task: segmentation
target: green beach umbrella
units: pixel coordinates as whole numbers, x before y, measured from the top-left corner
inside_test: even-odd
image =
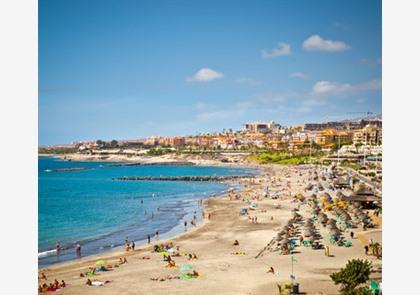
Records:
[[[108,263],[104,260],[98,260],[97,262],[96,260],[96,265],[104,265]]]
[[[181,265],[179,269],[182,271],[187,271],[192,270],[192,266],[190,265]]]

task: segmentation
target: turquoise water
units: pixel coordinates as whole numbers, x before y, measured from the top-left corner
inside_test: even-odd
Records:
[[[149,233],[153,238],[153,234],[157,229],[161,238],[183,229],[184,220],[190,222],[194,213],[201,219],[201,211],[198,200],[219,193],[228,189],[228,184],[212,182],[118,181],[112,180],[113,177],[132,176],[161,176],[198,175],[236,175],[255,174],[254,170],[239,168],[184,166],[148,166],[106,167],[110,163],[94,162],[70,162],[52,158],[39,158],[38,163],[39,194],[38,201],[38,240],[39,266],[43,267],[47,265],[76,258],[74,246],[79,242],[82,247],[82,256],[96,254],[123,245],[127,236],[130,241],[144,241]],[[89,170],[77,171],[54,172],[54,170],[63,168],[89,168]],[[58,257],[53,250],[58,240],[63,248]]]

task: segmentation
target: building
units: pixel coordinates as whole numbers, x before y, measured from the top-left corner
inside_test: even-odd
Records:
[[[334,129],[326,129],[321,131],[316,135],[315,142],[320,145],[326,147],[330,147],[334,145],[335,143],[339,143],[343,144],[350,143],[352,142],[353,136],[351,132],[339,131],[338,131]]]
[[[242,132],[255,133],[264,133],[277,132],[279,131],[281,126],[273,121],[269,122],[261,122],[247,123],[243,124]]]
[[[372,125],[369,124],[362,129],[355,132],[353,136],[353,141],[355,144],[370,145],[380,145],[382,142],[382,129],[376,126]]]

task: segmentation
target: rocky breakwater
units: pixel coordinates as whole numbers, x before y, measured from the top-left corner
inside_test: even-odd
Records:
[[[44,171],[48,172],[64,172],[75,171],[79,171],[92,170],[92,168],[79,167],[75,167],[73,168],[65,168],[55,169],[50,170],[48,169]]]
[[[186,161],[169,161],[165,162],[145,162],[125,163],[120,163],[104,165],[107,167],[117,167],[136,166],[192,166],[196,165],[195,163]]]
[[[139,177],[135,176],[127,177],[121,177],[113,178],[113,180],[120,181],[215,181],[213,182],[227,181],[239,179],[244,178],[249,178],[253,176],[245,175],[230,175],[228,176],[161,176],[157,177],[149,176],[143,176]]]

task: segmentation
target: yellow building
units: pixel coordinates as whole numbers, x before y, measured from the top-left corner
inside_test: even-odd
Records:
[[[315,140],[316,143],[324,147],[330,147],[339,142],[343,144],[348,143],[352,141],[353,135],[351,132],[342,131],[338,131],[334,129],[326,129],[317,133]]]
[[[366,145],[377,145],[382,144],[382,129],[378,127],[370,125],[367,125],[362,129],[355,132],[353,136],[353,141],[356,145],[356,143]]]

